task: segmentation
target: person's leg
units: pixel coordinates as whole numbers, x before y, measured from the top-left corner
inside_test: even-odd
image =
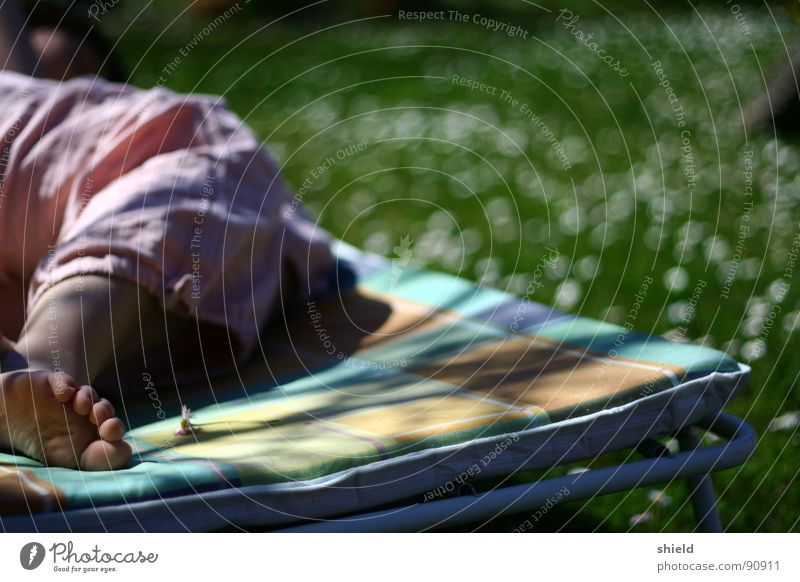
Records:
[[[114,362],[114,358],[127,359],[139,344],[139,329],[146,329],[157,314],[156,301],[141,293],[138,285],[124,280],[106,276],[90,275],[63,281],[52,287],[39,299],[26,320],[15,349],[26,361],[27,367],[67,372],[81,385],[92,385],[103,370]]]
[[[0,444],[53,465],[82,468],[92,470],[118,468],[127,464],[131,453],[129,445],[122,440],[124,429],[109,401],[100,397],[91,385],[102,371],[136,352],[142,337],[140,331],[158,326],[158,318],[161,312],[155,299],[144,295],[136,284],[98,275],[60,282],[51,288],[38,300],[26,322],[14,352],[5,356],[0,381]]]

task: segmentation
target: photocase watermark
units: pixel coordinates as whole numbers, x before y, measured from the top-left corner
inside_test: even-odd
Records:
[[[677,127],[681,129],[686,127],[685,111],[676,92],[673,88],[670,80],[664,69],[660,60],[656,60],[651,63],[651,67],[657,77],[659,86],[663,88],[667,97]]]
[[[498,95],[499,88],[496,86],[488,84],[479,80],[463,77],[454,73],[452,77],[452,83],[457,86],[466,87],[473,91],[477,91],[485,93],[491,96],[499,96],[504,101],[509,94],[507,90],[500,90],[500,94]]]
[[[671,339],[677,342],[682,343],[685,339],[688,333],[688,325],[694,320],[700,298],[708,283],[704,279],[699,279],[692,292],[692,294],[686,303],[686,307],[681,317],[679,326],[672,335]]]
[[[363,370],[383,370],[399,368],[403,368],[407,366],[407,358],[401,358],[386,360],[381,360],[375,361],[350,358],[345,358],[345,365],[351,368]]]
[[[356,358],[351,358],[346,354],[338,349],[332,338],[330,333],[323,323],[323,316],[318,308],[315,299],[309,299],[306,304],[306,312],[309,318],[310,323],[325,354],[340,361],[343,361],[346,366],[357,369],[364,370],[385,370],[397,368],[405,368],[408,364],[406,358],[400,358],[385,360],[367,360]]]
[[[527,39],[529,34],[527,30],[519,26],[506,21],[499,20],[484,16],[478,13],[470,14],[460,12],[456,10],[449,10],[448,15],[451,21],[477,24],[483,28],[492,32],[501,32],[511,38],[516,38]]]
[[[699,279],[692,291],[692,294],[681,317],[679,327],[669,333],[666,337],[669,341],[669,346],[663,353],[661,361],[666,362],[670,361],[677,345],[679,345],[687,343],[688,326],[694,319],[701,296],[707,286],[707,281]],[[656,386],[664,381],[664,373],[662,371],[649,378],[643,385],[639,392],[642,397],[650,395],[654,392]]]
[[[157,562],[160,554],[152,552],[145,553],[141,550],[133,551],[105,551],[96,544],[88,550],[84,551],[76,550],[73,541],[65,542],[56,542],[47,549],[39,542],[30,542],[21,547],[20,554],[20,565],[26,570],[34,570],[42,565],[49,554],[52,560],[52,570],[56,572],[71,573],[110,573],[119,571],[118,565],[153,564]]]
[[[37,542],[29,542],[22,547],[20,551],[20,565],[26,570],[33,570],[41,565],[46,555],[45,549],[43,545]]]
[[[327,330],[322,323],[323,318],[321,313],[318,309],[314,298],[307,301],[307,312],[312,327],[325,353],[330,356],[334,357],[339,360],[346,359],[346,354],[338,350]]]
[[[647,274],[643,279],[634,297],[634,301],[622,325],[620,330],[615,337],[613,344],[608,353],[601,366],[596,370],[595,375],[598,377],[605,374],[612,361],[619,357],[619,350],[623,348],[627,340],[629,334],[633,331],[643,304],[646,299],[649,290],[654,281],[654,276]]]
[[[95,184],[93,175],[91,169],[87,174],[83,186],[79,195],[79,204],[78,215],[82,214],[94,195]],[[86,241],[88,234],[87,229],[85,228],[79,232],[77,239],[78,249],[77,253],[79,258],[86,257]],[[85,272],[80,271],[75,278],[75,289],[76,293],[81,293],[85,291]]]
[[[564,171],[568,171],[572,169],[572,165],[563,147],[549,126],[544,122],[544,118],[539,114],[535,112],[531,106],[524,102],[519,105],[519,110],[525,118],[529,120],[540,132],[547,142],[553,149]],[[506,98],[512,106],[516,106],[518,100],[509,94]]]
[[[58,394],[62,394],[66,386],[65,376],[65,372],[62,365],[62,358],[59,319],[59,306],[54,294],[51,293],[46,295],[46,319],[48,323],[47,330],[47,343],[50,359],[50,370],[56,376],[57,384],[55,389]],[[48,274],[52,272],[56,259],[56,245],[49,245],[46,258],[46,270]]]
[[[686,180],[686,184],[687,190],[690,195],[694,192],[696,185],[697,177],[691,139],[691,133],[689,129],[685,129],[680,132],[681,145],[680,149],[681,153],[682,172]]]
[[[178,51],[168,63],[162,67],[154,88],[162,88],[183,62],[192,52],[196,48],[209,36],[224,23],[241,10],[240,2],[236,2],[213,20],[208,23],[187,42]],[[161,97],[157,91],[151,91],[148,99],[144,100],[138,109],[143,112],[151,105]],[[245,4],[249,3],[249,0],[245,0]]]
[[[29,89],[23,89],[15,99],[15,102],[13,107],[14,111],[10,116],[15,120],[6,130],[0,149],[0,210],[2,210],[7,199],[6,186],[6,178],[8,166],[10,161],[12,146],[22,127],[22,118],[25,107],[24,101],[30,94]]]
[[[466,13],[454,10],[418,11],[398,10],[398,19],[403,21],[430,22],[445,21],[475,24],[493,33],[500,32],[511,38],[528,39],[529,31],[520,26],[507,21],[495,19],[478,13]]]
[[[167,78],[173,74],[175,69],[180,65],[183,59],[188,57],[194,49],[198,47],[201,43],[221,25],[241,10],[240,2],[236,2],[234,5],[229,7],[206,25],[199,31],[185,44],[180,49],[171,62],[162,69],[162,74],[158,80],[161,84],[165,83]]]
[[[514,533],[521,533],[530,531],[534,528],[534,524],[541,520],[551,509],[564,499],[570,495],[570,491],[568,487],[564,486],[546,500],[542,506],[527,519],[513,530],[511,531]]]
[[[468,480],[473,478],[480,474],[482,470],[476,462],[453,479],[425,493],[423,498],[423,502],[428,502],[437,499],[442,498],[456,494],[460,494],[464,487],[470,487]],[[474,491],[473,488],[470,492]]]
[[[190,296],[192,300],[200,301],[202,294],[202,278],[201,257],[203,230],[206,215],[210,207],[210,201],[213,194],[215,177],[209,174],[204,181],[200,194],[200,200],[193,221],[194,225],[190,239],[191,263],[191,274],[192,284]]]
[[[401,238],[400,244],[393,248],[394,257],[392,257],[390,269],[390,290],[394,290],[405,269],[410,263],[413,257],[413,253],[412,249],[413,241],[408,234]]]
[[[94,0],[87,10],[87,15],[99,23],[100,21],[100,16],[104,16],[116,6],[121,0]]]
[[[786,282],[788,287],[790,280],[793,278],[794,270],[797,264],[798,252],[800,252],[800,232],[796,232],[792,242],[791,248],[787,254],[787,258],[785,267],[783,277]]]
[[[85,551],[77,550],[72,542],[56,542],[46,551],[43,545],[35,542],[24,545],[21,551],[20,556],[21,565],[28,571],[40,566],[48,553],[52,559],[52,568],[53,572],[74,573],[104,573],[119,572],[119,565],[148,564],[156,563],[159,557],[158,553],[150,552],[146,553],[142,550],[132,551],[105,551],[96,544],[91,548]]]
[[[529,103],[522,101],[507,90],[478,80],[453,74],[452,83],[458,86],[465,87],[473,91],[478,91],[497,98],[502,104],[507,105],[520,112],[524,118],[531,122],[534,127],[538,129],[544,139],[552,148],[564,171],[572,170],[572,164],[563,147],[550,127],[546,124],[542,115],[538,114]]]
[[[538,261],[528,282],[525,293],[521,299],[516,309],[509,327],[514,333],[519,330],[520,324],[528,310],[528,306],[531,301],[531,297],[535,294],[536,290],[543,287],[542,279],[546,269],[554,269],[560,256],[558,249],[552,249],[549,247],[544,247],[549,253]]]
[[[17,117],[6,132],[0,150],[0,210],[4,207],[7,198],[6,187],[6,176],[7,170],[10,160],[12,146],[18,133],[21,129],[22,119]]]
[[[622,77],[627,77],[629,73],[628,69],[622,65],[620,60],[611,55],[594,40],[594,33],[586,33],[576,27],[576,24],[580,21],[580,16],[575,14],[570,10],[566,8],[560,9],[556,18],[556,23],[561,23],[564,28],[587,48],[597,56],[597,58],[610,67],[614,71]]]
[[[498,442],[492,450],[481,458],[480,463],[475,463],[460,473],[455,478],[436,488],[425,493],[423,497],[423,502],[426,502],[452,495],[461,492],[464,487],[471,487],[467,481],[476,477],[513,444],[519,441],[519,435],[515,433]],[[474,489],[470,492],[474,493]]]
[[[152,402],[153,407],[156,411],[156,415],[159,420],[163,420],[166,418],[166,414],[163,408],[154,382],[150,373],[145,371],[142,375],[142,380],[145,386],[145,391]]]
[[[655,73],[660,85],[664,90],[670,105],[675,124],[680,131],[680,153],[682,172],[686,180],[686,185],[689,195],[693,193],[696,186],[697,177],[691,137],[691,131],[687,128],[686,113],[677,94],[674,90],[670,80],[660,61],[656,60],[651,63],[651,68]]]
[[[366,150],[368,146],[368,142],[358,142],[353,144],[349,144],[339,149],[331,156],[326,157],[323,161],[309,171],[305,177],[301,185],[295,194],[292,201],[284,213],[284,218],[291,218],[296,212],[299,206],[301,205],[306,194],[316,181],[326,173],[330,171],[337,163]]]
[[[742,12],[740,5],[731,0],[726,0],[726,4],[730,6],[730,11],[734,18],[742,34],[748,38],[751,34],[750,29],[745,16]]]
[[[753,160],[754,152],[749,146],[745,151],[743,168],[744,188],[744,203],[739,219],[737,237],[731,260],[728,264],[720,295],[721,298],[728,299],[733,284],[740,267],[745,248],[745,242],[751,233],[750,220],[754,209],[753,192]]]
[[[800,230],[795,235],[787,255],[782,277],[771,285],[771,292],[773,303],[768,313],[763,318],[758,336],[750,342],[751,346],[751,354],[747,359],[754,359],[766,353],[767,340],[782,309],[781,305],[790,289],[800,250]]]

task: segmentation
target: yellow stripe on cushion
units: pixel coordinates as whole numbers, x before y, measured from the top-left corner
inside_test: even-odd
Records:
[[[512,420],[522,420],[534,418],[542,412],[538,407],[514,407],[504,403],[476,398],[456,392],[443,397],[426,398],[346,415],[334,419],[336,424],[365,431],[380,437],[394,440],[400,443],[477,428]]]
[[[391,443],[376,442],[373,438],[362,439],[355,435],[320,429],[315,422],[266,427],[262,423],[232,418],[228,422],[217,425],[212,429],[205,426],[200,429],[197,442],[191,437],[187,437],[190,441],[177,447],[180,453],[191,457],[208,458],[236,467],[243,485],[274,482],[315,477],[363,463],[364,458],[375,461],[382,457],[382,450]],[[206,438],[202,435],[213,430],[213,438]]]
[[[523,406],[530,405],[540,407],[551,416],[568,415],[577,410],[584,412],[597,409],[617,397],[635,392],[642,397],[674,384],[676,377],[683,375],[683,370],[674,365],[659,367],[622,359],[602,358],[572,350],[556,348],[548,342],[523,338],[508,338],[485,344],[470,352],[434,361],[411,368],[415,373],[453,384],[459,388],[484,394]]]

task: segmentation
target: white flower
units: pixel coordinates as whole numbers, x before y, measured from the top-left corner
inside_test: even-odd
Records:
[[[651,521],[653,518],[653,514],[649,511],[642,512],[644,513],[634,515],[630,518],[629,522],[630,526],[634,526],[642,524]]]
[[[650,502],[661,507],[668,507],[672,502],[672,498],[666,494],[663,490],[652,490],[648,492],[648,498]]]
[[[671,268],[664,274],[663,279],[664,286],[671,291],[679,292],[685,289],[689,281],[689,277],[687,272],[683,267],[677,266]]]
[[[193,428],[191,424],[192,412],[190,408],[186,405],[182,405],[181,409],[181,413],[180,426],[175,432],[175,434],[181,436],[185,436],[191,432]]]
[[[800,424],[800,411],[792,411],[775,418],[769,423],[769,430],[773,432],[777,431],[786,430],[786,431],[794,429]]]
[[[671,438],[666,441],[665,445],[668,450],[670,454],[675,455],[680,452],[680,446],[677,439]]]

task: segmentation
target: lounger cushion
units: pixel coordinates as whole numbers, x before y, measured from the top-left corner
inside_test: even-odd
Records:
[[[342,277],[342,292],[310,302],[267,330],[259,356],[235,376],[211,385],[148,392],[125,405],[135,456],[129,468],[113,472],[91,473],[44,466],[28,459],[0,453],[0,515],[5,529],[146,529],[213,529],[227,524],[275,526],[366,510],[414,496],[433,499],[465,480],[554,466],[637,445],[643,438],[663,436],[683,425],[721,410],[747,377],[749,370],[719,351],[638,333],[627,328],[568,314],[444,274],[405,268],[341,244],[337,250],[342,264],[355,271],[357,286],[348,286]],[[194,429],[188,436],[176,436],[181,401],[192,408]]]

